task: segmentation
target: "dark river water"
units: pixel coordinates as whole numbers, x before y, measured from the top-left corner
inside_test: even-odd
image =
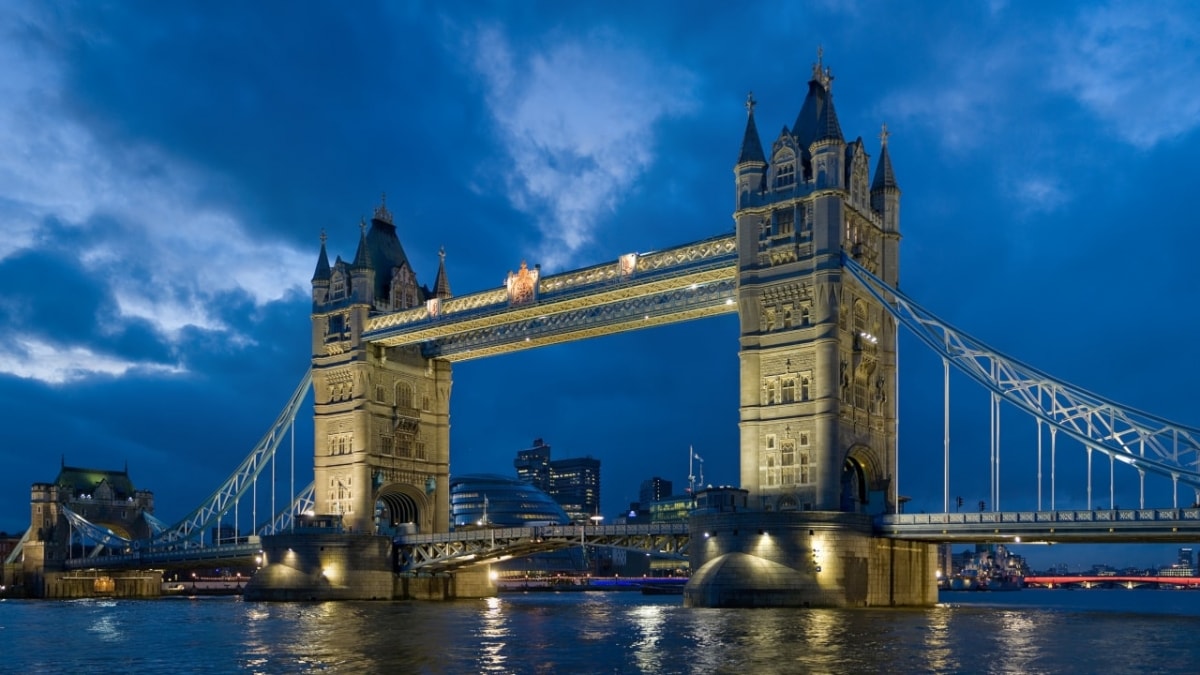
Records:
[[[445,603],[383,602],[359,603],[249,603],[237,598],[167,598],[156,600],[0,601],[0,672],[57,673],[739,673],[1200,673],[1200,591],[1132,590],[1025,590],[1006,593],[942,593],[940,606],[919,610],[685,609],[677,598],[620,592],[506,594],[494,599]]]

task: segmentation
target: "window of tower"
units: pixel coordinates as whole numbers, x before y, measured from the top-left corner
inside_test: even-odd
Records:
[[[792,186],[795,182],[795,165],[794,161],[788,161],[777,165],[774,183],[775,189],[780,189]]]
[[[800,378],[800,401],[806,401],[810,400],[811,394],[811,378],[807,375],[802,375]]]
[[[331,278],[330,295],[330,300],[335,300],[343,298],[346,296],[346,286],[345,277],[339,272],[334,272]]]
[[[413,389],[409,384],[401,382],[396,384],[396,401],[395,405],[399,408],[406,409],[412,409],[414,406],[414,393]]]
[[[794,439],[786,439],[782,442],[781,449],[781,483],[784,485],[791,485],[796,483],[796,447]]]
[[[865,302],[859,300],[854,303],[853,318],[854,322],[853,327],[855,336],[862,336],[867,330],[867,308]]]
[[[791,235],[794,230],[794,209],[791,207],[775,212],[776,230],[777,234],[783,236]]]
[[[810,452],[805,450],[798,454],[798,483],[803,484],[810,484],[812,481],[812,468]]]
[[[785,303],[783,306],[783,327],[788,330],[794,326],[794,309],[792,303]]]
[[[783,378],[782,379],[781,403],[791,403],[795,402],[796,378],[792,376],[788,376]]]

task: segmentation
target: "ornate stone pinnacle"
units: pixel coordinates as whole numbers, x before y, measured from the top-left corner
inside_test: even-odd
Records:
[[[386,191],[381,194],[381,203],[374,211],[374,219],[379,220],[388,224],[394,224],[391,212],[387,209],[386,202]]]
[[[819,45],[817,50],[818,60],[813,64],[812,79],[820,83],[826,91],[830,90],[833,78],[831,69],[823,66],[823,46]]]

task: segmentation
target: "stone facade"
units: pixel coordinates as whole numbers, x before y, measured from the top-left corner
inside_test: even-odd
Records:
[[[693,572],[685,591],[684,602],[687,606],[718,607],[866,607],[929,606],[937,602],[936,574],[937,564],[935,545],[886,539],[872,536],[871,516],[857,513],[712,509],[695,513],[688,522],[692,540],[689,550]]]
[[[364,223],[353,263],[338,259],[330,266],[323,241],[313,282],[312,353],[314,397],[314,469],[316,512],[340,517],[343,527],[351,533],[390,533],[399,529],[441,533],[449,530],[449,402],[452,372],[448,361],[423,358],[417,346],[389,347],[364,340],[364,328],[371,317],[445,299],[450,294],[442,261],[434,291],[419,285],[396,235],[391,215],[383,204],[375,212],[368,232]]]
[[[869,160],[861,138],[849,143],[844,140],[833,104],[830,72],[817,63],[800,113],[792,129],[784,128],[766,156],[759,141],[752,97],[747,103],[749,114],[742,149],[734,171],[737,199],[735,214],[739,259],[741,485],[750,492],[751,506],[765,510],[832,511],[882,513],[895,506],[896,422],[896,326],[881,304],[842,273],[842,255],[851,256],[891,285],[898,283],[899,195],[887,150],[885,131],[874,183],[868,186]]]
[[[67,557],[84,557],[89,551],[81,550],[78,536],[72,548],[72,528],[63,509],[69,509],[95,525],[104,527],[127,539],[144,539],[151,535],[150,524],[143,514],[153,515],[154,497],[152,492],[135,488],[126,471],[100,470],[66,466],[65,462],[53,483],[34,483],[31,488],[29,537],[23,546],[19,573],[16,569],[4,571],[8,583],[19,581],[28,597],[90,597],[91,581],[77,575],[64,573]],[[108,589],[106,581],[97,595],[143,596],[144,579],[135,575],[116,575],[115,589]],[[158,590],[154,589],[152,595],[158,595]]]

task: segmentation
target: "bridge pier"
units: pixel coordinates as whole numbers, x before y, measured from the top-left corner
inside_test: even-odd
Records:
[[[497,588],[491,577],[491,565],[480,565],[475,567],[459,570],[455,572],[429,576],[398,576],[396,580],[396,599],[443,601],[447,600],[490,597],[497,595]]]
[[[692,576],[684,590],[685,607],[874,607],[933,606],[937,601],[935,545],[872,536],[871,518],[865,514],[809,511],[772,512],[743,510],[695,514],[690,517]]]
[[[394,597],[391,549],[391,540],[384,536],[338,533],[297,533],[263,537],[264,565],[245,586],[244,594],[245,600],[290,601],[305,600],[389,600]]]
[[[490,566],[482,565],[433,576],[405,576],[395,574],[391,538],[383,536],[342,533],[310,533],[306,532],[263,537],[264,565],[245,586],[245,600],[263,601],[390,600],[395,599],[446,600],[495,596],[497,590],[490,576]]]

